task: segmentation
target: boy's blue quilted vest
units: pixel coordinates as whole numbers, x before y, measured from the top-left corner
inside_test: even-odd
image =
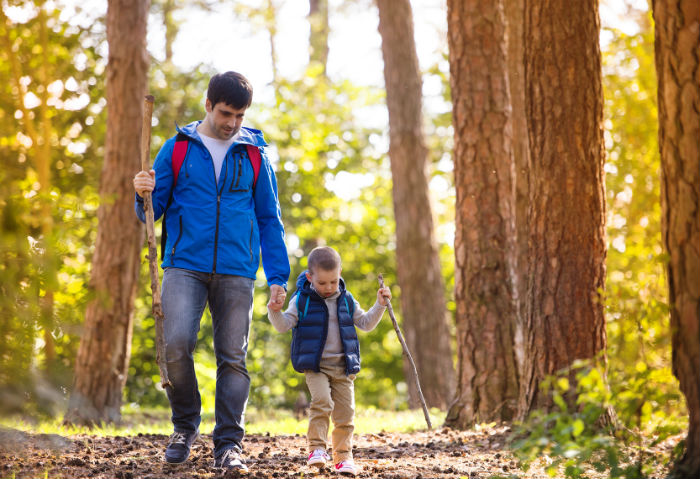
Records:
[[[313,290],[303,271],[297,280],[297,288],[296,297],[298,313],[298,324],[293,330],[291,350],[292,365],[296,371],[303,372],[307,370],[320,371],[320,361],[325,344],[328,330],[328,310],[324,299]],[[346,291],[344,282],[341,277],[339,284],[340,294],[337,299],[337,312],[341,341],[345,354],[346,374],[357,374],[360,369],[360,351],[358,338],[352,317],[354,313],[354,301],[350,293]]]

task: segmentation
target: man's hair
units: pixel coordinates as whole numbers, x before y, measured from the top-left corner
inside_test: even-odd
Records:
[[[227,72],[214,75],[210,80],[208,85],[207,96],[213,108],[217,103],[222,102],[237,109],[247,108],[252,104],[253,88],[249,81],[242,74],[232,71]]]
[[[337,251],[330,247],[326,246],[321,246],[313,249],[308,256],[308,269],[312,274],[317,267],[325,271],[332,271],[341,266],[341,258]]]

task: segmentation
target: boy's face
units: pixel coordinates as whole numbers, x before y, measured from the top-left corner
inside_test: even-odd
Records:
[[[315,270],[306,272],[306,277],[310,282],[317,293],[324,298],[328,297],[335,293],[338,289],[341,272],[341,267],[331,270],[325,270],[317,267]]]

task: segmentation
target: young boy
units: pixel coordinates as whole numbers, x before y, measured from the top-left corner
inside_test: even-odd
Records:
[[[353,381],[360,368],[359,343],[355,327],[367,332],[373,330],[381,319],[391,294],[387,286],[378,289],[376,302],[369,311],[365,312],[346,289],[341,275],[341,260],[339,254],[331,247],[317,247],[308,255],[308,270],[301,274],[297,281],[297,290],[286,311],[281,311],[284,301],[269,301],[268,306],[268,317],[277,331],[283,333],[293,328],[291,356],[293,366],[296,371],[304,373],[311,397],[307,438],[310,453],[306,464],[322,468],[330,458],[326,452],[330,415],[334,424],[332,439],[333,462],[337,472],[354,475],[359,471],[352,458],[352,437],[354,429],[354,392]]]

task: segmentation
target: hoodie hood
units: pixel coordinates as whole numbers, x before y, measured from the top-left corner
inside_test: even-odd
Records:
[[[235,144],[249,144],[258,147],[264,147],[268,145],[264,138],[262,131],[257,129],[250,128],[243,126],[239,131],[237,140],[236,140]],[[194,121],[183,127],[176,124],[175,126],[177,131],[201,143],[201,137],[195,128],[203,121],[199,121]]]

